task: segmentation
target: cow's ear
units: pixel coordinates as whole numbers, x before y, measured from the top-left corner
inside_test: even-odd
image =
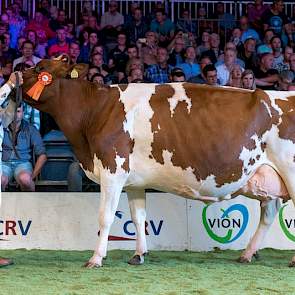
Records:
[[[72,79],[84,79],[86,76],[88,72],[88,68],[89,68],[88,64],[84,64],[80,63],[82,64],[76,64],[72,66],[70,70],[69,75]]]

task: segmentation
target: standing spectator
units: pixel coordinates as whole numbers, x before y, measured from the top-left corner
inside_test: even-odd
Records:
[[[271,40],[271,45],[273,52],[274,59],[273,64],[273,68],[278,70],[279,72],[280,70],[280,68],[284,60],[284,57],[282,53],[282,46],[280,37],[276,36],[274,36]]]
[[[126,27],[130,27],[130,25],[134,19],[134,14],[136,9],[140,8],[139,3],[137,2],[131,2],[129,9],[129,10],[128,14],[124,16],[124,24]]]
[[[41,4],[40,7],[40,9],[39,9],[46,18],[49,18],[50,16],[50,8],[49,1],[47,0],[42,0],[40,4]]]
[[[17,64],[22,63],[32,64],[30,65],[33,66],[37,64],[41,59],[36,56],[33,55],[34,51],[34,45],[31,41],[27,40],[23,43],[21,50],[22,50],[22,56],[18,58],[13,61],[13,69],[15,68]]]
[[[249,27],[249,22],[247,17],[246,16],[242,16],[240,19],[239,24],[240,22],[240,27],[242,32],[241,41],[244,43],[247,39],[251,38],[258,42],[260,41],[260,38],[257,32],[253,29]]]
[[[214,19],[218,19],[219,20],[218,24],[223,30],[232,29],[234,25],[235,21],[234,22],[234,17],[232,14],[224,12],[224,3],[222,2],[218,2],[216,5],[216,13]]]
[[[58,21],[58,8],[55,6],[51,6],[50,9],[49,26],[51,30],[55,32],[60,26],[59,22]]]
[[[185,74],[186,80],[189,80],[191,77],[199,75],[201,72],[200,66],[196,61],[196,52],[194,47],[190,46],[191,47],[187,47],[185,51],[185,62],[179,65],[179,68],[181,68]]]
[[[235,50],[231,49],[227,49],[224,55],[224,64],[217,66],[217,74],[218,80],[219,80],[221,85],[226,85],[229,81],[230,71],[231,71],[234,64],[236,64],[237,55]]]
[[[242,88],[251,90],[255,90],[256,89],[255,78],[253,71],[249,69],[246,69],[242,74],[241,78],[242,82]]]
[[[62,27],[57,30],[57,43],[50,46],[48,50],[48,54],[50,58],[51,57],[63,54],[68,54],[69,52],[69,44],[66,39],[66,32],[64,28]]]
[[[243,71],[239,64],[234,64],[230,72],[229,81],[227,85],[232,87],[241,88],[242,86],[242,73]]]
[[[166,48],[160,47],[157,50],[157,64],[152,65],[147,68],[146,73],[146,80],[149,82],[162,84],[163,83],[168,83],[171,70],[172,70],[172,66],[168,65],[167,60],[168,62],[168,53]]]
[[[134,11],[134,12],[130,21],[131,22],[128,22],[126,26],[126,30],[129,34],[130,41],[134,43],[140,38],[144,38],[146,33],[148,30],[148,26],[145,22],[143,18],[141,9],[140,8],[136,8]]]
[[[278,81],[278,71],[274,69],[273,68],[273,63],[274,59],[273,54],[269,53],[265,53],[261,55],[259,67],[257,67],[254,71],[255,76],[256,80],[256,85],[260,87],[259,88],[267,90],[275,90],[275,85]]]
[[[178,30],[180,30],[185,33],[191,33],[196,34],[196,26],[195,22],[193,22],[191,18],[191,14],[189,9],[183,9],[182,13],[181,14],[181,18],[177,21],[176,28]]]
[[[2,169],[1,186],[4,192],[10,180],[14,176],[22,191],[35,191],[35,185],[34,180],[40,172],[47,159],[44,145],[42,140],[40,134],[35,127],[27,122],[23,119],[23,108],[19,107],[17,110],[16,121],[7,128],[4,128],[4,135],[2,147],[3,147],[2,162]],[[14,151],[12,140],[12,125],[15,123],[17,132],[16,146],[17,156]],[[34,168],[32,165],[32,153],[36,154],[37,158]]]
[[[288,23],[288,19],[286,15],[284,13],[284,1],[282,0],[274,0],[272,6],[264,12],[262,16],[263,28],[264,31],[268,29],[273,29],[274,33],[280,36],[282,34],[284,26]]]
[[[101,29],[105,31],[107,33],[111,33],[113,36],[115,32],[116,34],[117,29],[124,24],[124,18],[122,14],[118,12],[118,5],[116,1],[110,1],[109,6],[109,11],[103,14],[101,18],[101,21],[100,25]]]
[[[79,56],[80,54],[80,47],[78,42],[73,41],[73,42],[70,43],[69,48],[69,52],[70,64],[76,64]]]
[[[167,46],[172,39],[174,34],[175,27],[171,20],[166,17],[165,13],[161,10],[157,10],[156,13],[156,19],[153,20],[150,25],[151,31],[156,32],[159,36],[159,41],[161,45]]]
[[[255,0],[254,3],[254,5],[248,9],[248,17],[249,21],[252,25],[254,29],[259,30],[262,28],[261,18],[264,12],[268,9],[268,5],[263,4],[263,0]]]
[[[210,50],[204,51],[201,56],[206,56],[210,57],[211,60],[214,65],[217,61],[219,56],[223,53],[221,49],[220,48],[220,38],[218,34],[214,33],[213,32],[210,36]]]
[[[97,18],[94,16],[89,16],[88,25],[92,30],[98,31],[100,30],[100,26],[98,25]]]

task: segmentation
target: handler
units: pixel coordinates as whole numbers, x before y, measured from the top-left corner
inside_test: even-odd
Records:
[[[18,73],[20,86],[23,82],[22,73],[20,72],[15,72],[10,75],[9,79],[6,84],[3,85],[0,89],[0,107],[7,98],[11,91],[15,88],[16,84],[16,76]],[[3,130],[3,124],[5,120],[7,124],[8,123],[10,123],[8,121],[12,119],[13,119],[13,114],[10,112],[5,112],[0,108],[0,180],[1,182],[2,170],[2,144],[4,131]],[[0,256],[0,267],[8,266],[9,265],[13,264],[13,262],[11,259],[1,258]],[[0,207],[1,205],[1,184],[0,186]]]

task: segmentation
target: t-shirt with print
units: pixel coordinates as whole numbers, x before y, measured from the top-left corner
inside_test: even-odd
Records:
[[[270,9],[266,11],[265,12],[262,16],[262,20],[263,24],[268,24],[270,29],[273,29],[275,33],[276,34],[281,35],[283,28],[283,27],[287,22],[288,24],[288,19],[286,15],[282,13],[281,13],[277,15],[273,14],[273,13]]]

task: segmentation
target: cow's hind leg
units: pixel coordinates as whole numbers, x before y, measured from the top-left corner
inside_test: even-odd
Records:
[[[280,208],[280,200],[278,199],[273,199],[275,200],[270,200],[262,202],[261,205],[261,210],[260,221],[257,229],[254,235],[250,241],[247,247],[240,257],[239,256],[238,262],[245,263],[251,262],[252,258],[257,252],[259,250],[260,246],[264,239],[275,218],[276,215]]]
[[[145,231],[146,213],[146,200],[145,193],[144,189],[137,189],[139,190],[131,189],[126,190],[128,196],[129,206],[132,220],[136,228],[137,235],[136,244],[136,250],[134,256],[130,259],[128,263],[134,265],[144,264],[144,256],[147,252],[147,248]]]
[[[106,257],[107,249],[108,238],[111,226],[113,222],[116,210],[118,205],[121,192],[127,178],[127,176],[123,175],[110,175],[106,176],[101,176],[101,193],[99,211],[99,221],[100,233],[96,247],[93,255],[90,259],[84,266],[88,268],[101,267],[103,258]]]

